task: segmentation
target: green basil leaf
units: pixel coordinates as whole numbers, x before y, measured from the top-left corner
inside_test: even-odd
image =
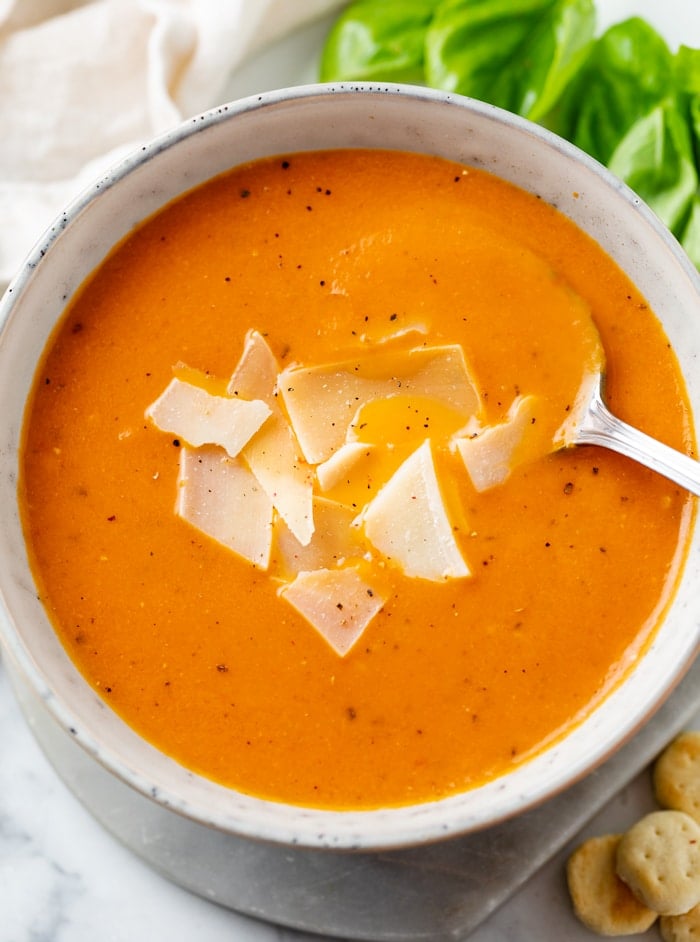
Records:
[[[689,124],[699,181],[700,181],[700,50],[692,50],[682,46],[677,55],[684,69],[682,74],[683,88],[692,91],[688,106]],[[685,225],[678,235],[680,241],[692,262],[700,269],[700,190],[696,190]],[[684,66],[691,66],[690,71]]]
[[[693,140],[686,109],[677,95],[663,102],[634,124],[620,142],[608,161],[609,169],[623,180],[651,207],[674,234],[680,236],[686,225],[697,193],[698,181]]]
[[[679,239],[686,253],[695,266],[700,269],[700,195],[696,194],[693,199],[688,220],[679,236]]]
[[[689,124],[698,163],[700,166],[700,90],[690,97],[688,105]],[[700,50],[698,50],[699,55],[698,60],[700,63]]]
[[[700,49],[693,48],[681,45],[675,57],[674,64],[677,88],[692,95],[700,96]]]
[[[430,85],[484,100],[537,121],[552,109],[567,84],[580,67],[587,54],[595,29],[595,7],[591,0],[444,0],[436,11],[426,36],[426,80]]]
[[[651,26],[640,18],[634,17],[611,27],[596,41],[583,68],[563,97],[555,114],[548,116],[546,125],[600,161],[606,163],[622,138],[633,125],[663,100],[674,88],[674,66],[673,57],[665,42]]]
[[[424,79],[424,43],[427,28],[440,0],[357,0],[347,7],[335,22],[324,44],[319,71],[320,81],[396,81],[421,83]]]

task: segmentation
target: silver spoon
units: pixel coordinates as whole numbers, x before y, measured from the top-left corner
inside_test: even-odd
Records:
[[[557,442],[565,447],[588,444],[603,446],[628,457],[670,479],[696,495],[700,495],[700,462],[664,444],[617,418],[609,411],[603,399],[604,375],[601,371],[590,374],[584,383],[572,410],[555,437]]]

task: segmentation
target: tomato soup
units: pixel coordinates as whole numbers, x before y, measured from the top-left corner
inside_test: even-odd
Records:
[[[26,413],[19,489],[23,521],[38,592],[67,651],[89,683],[133,729],[181,764],[227,786],[261,797],[318,808],[361,809],[429,801],[467,790],[521,764],[571,728],[618,683],[652,637],[679,578],[693,505],[683,489],[622,457],[598,448],[560,449],[553,443],[595,358],[598,330],[607,359],[607,396],[614,412],[678,449],[693,450],[689,407],[676,359],[651,309],[612,260],[554,207],[482,171],[424,155],[349,149],[281,156],[237,168],[188,193],[145,222],[117,246],[70,303],[41,360]],[[210,478],[193,491],[203,467],[246,476],[236,492],[238,517],[221,525]],[[239,455],[226,451],[211,426],[214,407],[251,416]],[[174,382],[188,403],[173,420],[162,398]],[[250,557],[228,538],[246,540],[260,536]],[[297,478],[280,473],[283,442]],[[484,480],[469,465],[474,448],[492,442],[477,457]],[[275,424],[274,449],[259,445]],[[308,555],[322,538],[325,556]]]

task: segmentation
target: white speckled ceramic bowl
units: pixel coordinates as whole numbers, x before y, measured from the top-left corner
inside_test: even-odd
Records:
[[[460,796],[419,806],[364,812],[304,810],[240,795],[194,775],[148,745],[116,717],[80,676],[59,643],[37,598],[26,558],[15,493],[18,446],[24,406],[40,352],[69,298],[115,243],[137,223],[177,195],[236,164],[266,155],[332,147],[375,146],[433,153],[490,170],[553,203],[599,241],[641,289],[662,320],[681,363],[696,414],[700,414],[700,278],[673,239],[633,194],[591,159],[537,127],[491,107],[455,96],[411,87],[311,86],[262,95],[224,106],[184,124],[127,159],[72,204],[37,245],[1,303],[0,396],[4,421],[0,430],[0,586],[4,603],[0,628],[7,661],[23,704],[55,766],[92,810],[118,836],[170,876],[231,907],[268,916],[262,896],[273,886],[283,897],[302,876],[285,865],[292,847],[304,848],[305,873],[316,879],[332,858],[327,849],[355,850],[359,855],[433,842],[492,825],[551,797],[594,768],[631,736],[665,699],[691,663],[699,646],[700,542],[694,534],[678,591],[652,646],[618,689],[564,740],[506,776]],[[221,880],[242,842],[260,865],[235,869],[236,880]],[[346,934],[360,936],[357,908],[347,916]],[[171,836],[159,845],[149,828]]]

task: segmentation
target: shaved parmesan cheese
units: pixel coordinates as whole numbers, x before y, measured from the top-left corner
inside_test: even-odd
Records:
[[[471,425],[466,434],[455,436],[451,445],[459,453],[476,490],[480,492],[501,484],[509,477],[514,467],[518,464],[547,452],[551,446],[546,442],[541,444],[536,433],[536,414],[539,402],[537,397],[530,395],[516,397],[504,422],[479,429]]]
[[[292,532],[303,545],[308,544],[314,531],[312,503],[313,493],[313,471],[300,457],[300,449],[292,430],[276,399],[278,364],[268,344],[258,331],[250,331],[247,336],[242,356],[229,382],[228,389],[230,394],[264,402],[270,410],[270,416],[261,429],[243,449],[242,456],[268,495],[276,509]]]
[[[177,436],[193,447],[208,444],[220,445],[232,457],[236,457],[245,444],[260,428],[270,414],[270,408],[260,400],[248,401],[213,395],[200,387],[174,377],[159,398],[146,409],[145,414],[158,428]]]
[[[274,404],[276,383],[279,370],[277,361],[265,338],[258,331],[252,330],[246,334],[243,352],[228,384],[227,391],[229,396],[248,400],[261,398],[270,408]]]
[[[414,449],[415,445],[395,447],[391,444],[372,444],[351,441],[344,444],[326,461],[316,466],[316,471],[319,489],[326,497],[355,509],[355,513],[369,502]]]
[[[316,465],[316,474],[321,491],[327,492],[344,481],[348,481],[351,476],[356,473],[356,466],[362,459],[370,456],[375,447],[361,442],[346,442],[324,462]]]
[[[219,447],[209,446],[194,450],[183,446],[180,456],[176,512],[186,521],[261,569],[268,569],[272,539],[272,524],[273,510],[271,502],[255,477],[239,459],[232,459]]]
[[[427,440],[405,461],[379,493],[356,519],[355,525],[362,526],[367,537],[378,550],[401,567],[406,575],[437,582],[469,576],[470,572],[456,542],[443,500],[434,464],[430,442]]]
[[[293,581],[279,590],[279,594],[303,616],[335,650],[342,657],[349,651],[384,604],[384,600],[362,576],[356,568],[349,567],[335,570],[324,569],[300,572]]]
[[[304,545],[308,544],[314,532],[313,505],[313,471],[305,462],[297,457],[296,443],[285,421],[274,413],[264,427],[242,451],[241,455],[268,495],[279,514],[300,542]]]
[[[320,497],[315,497],[313,507],[315,526],[313,537],[306,546],[301,543],[282,521],[276,521],[274,527],[275,545],[277,564],[283,575],[294,574],[304,570],[312,570],[337,567],[350,559],[363,556],[367,548],[357,528],[352,528],[352,522],[356,514],[354,510],[339,503]]]
[[[479,397],[468,370],[461,345],[448,345],[437,347],[422,347],[406,351],[380,351],[351,360],[307,368],[301,367],[290,368],[281,372],[278,387],[306,461],[316,464],[327,460],[345,441],[348,428],[360,408],[371,400],[399,394],[426,396],[447,404],[462,414],[465,419],[479,411]]]

